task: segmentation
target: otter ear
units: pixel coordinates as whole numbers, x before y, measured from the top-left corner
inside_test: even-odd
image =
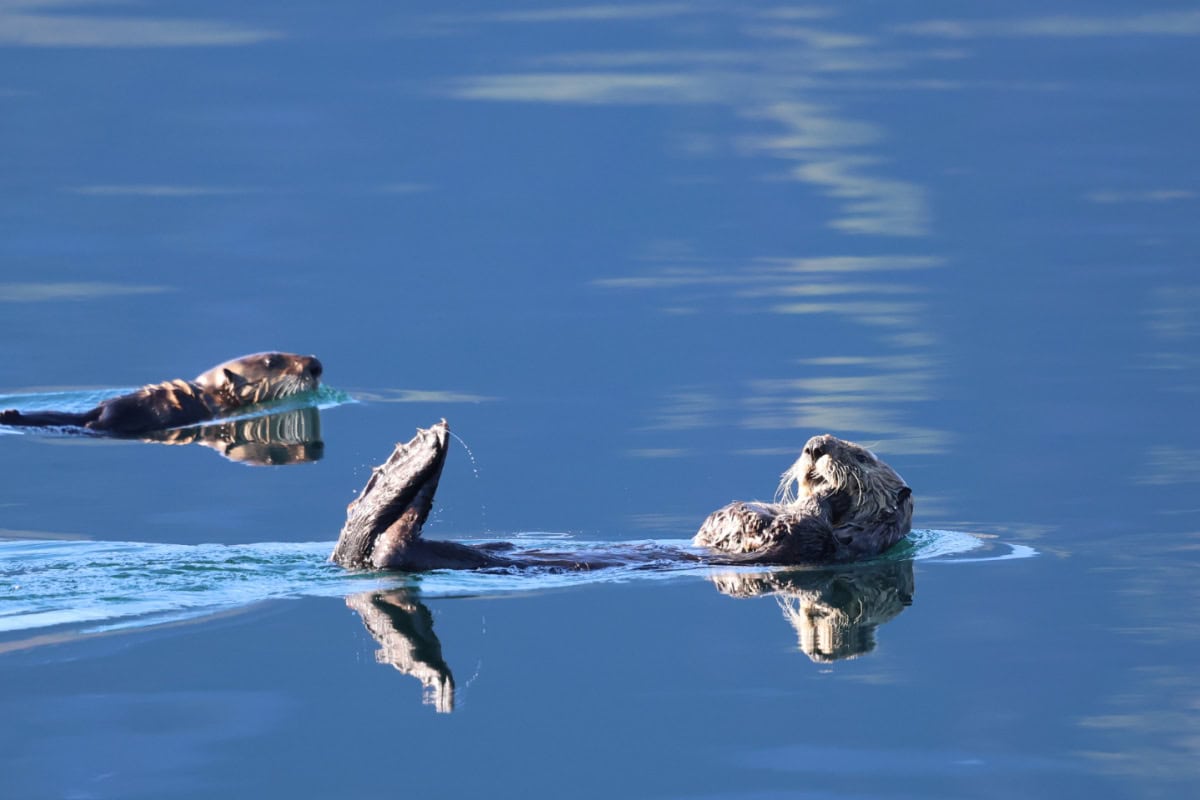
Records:
[[[911,487],[905,486],[898,491],[897,496],[897,503],[903,503],[905,499],[909,498],[912,494]]]
[[[222,371],[225,377],[226,381],[232,388],[237,389],[249,382],[240,375],[224,367]]]

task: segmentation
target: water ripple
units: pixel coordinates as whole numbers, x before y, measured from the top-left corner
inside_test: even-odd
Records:
[[[202,616],[266,600],[310,596],[338,597],[382,588],[415,587],[426,597],[471,596],[534,591],[587,584],[711,575],[732,569],[705,567],[669,559],[589,572],[568,572],[556,570],[441,571],[420,575],[350,572],[328,562],[330,542],[184,545],[125,542],[14,540],[0,542],[0,633],[63,626],[89,633],[152,625]],[[951,562],[1012,559],[1036,554],[1030,547],[992,543],[966,533],[919,529],[883,559]],[[688,540],[657,540],[633,542],[579,542],[561,534],[531,533],[513,537],[518,550],[557,549],[575,551],[651,548],[689,549]],[[736,570],[763,573],[763,567]]]

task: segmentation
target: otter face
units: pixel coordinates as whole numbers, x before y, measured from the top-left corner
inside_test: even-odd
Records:
[[[800,457],[782,476],[777,495],[783,503],[791,503],[816,495],[842,490],[861,492],[865,483],[864,476],[882,471],[895,475],[890,468],[863,446],[825,434],[808,439]]]
[[[323,369],[320,361],[316,357],[278,352],[264,352],[246,356],[220,364],[197,377],[195,383],[218,394],[233,405],[248,405],[282,398],[317,389]]]

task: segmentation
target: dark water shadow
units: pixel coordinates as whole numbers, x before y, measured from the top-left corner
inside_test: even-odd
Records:
[[[901,560],[834,568],[718,573],[710,578],[720,593],[737,598],[775,596],[786,620],[798,634],[800,650],[819,665],[866,655],[876,648],[876,630],[912,604],[914,593],[913,561]],[[347,606],[358,613],[369,633],[380,646],[375,659],[419,680],[424,688],[422,703],[433,706],[439,714],[454,711],[455,682],[434,628],[432,614],[414,587],[359,593],[346,598]]]

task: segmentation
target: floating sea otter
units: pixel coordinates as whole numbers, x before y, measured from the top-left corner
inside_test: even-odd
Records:
[[[913,504],[911,490],[894,470],[868,450],[856,444],[827,434],[810,438],[797,461],[783,475],[777,494],[778,503],[736,502],[712,513],[704,522],[692,543],[725,553],[745,555],[750,562],[788,564],[846,562],[879,555],[910,533]]]
[[[605,554],[526,550],[517,552],[511,544],[499,543],[474,546],[420,538],[420,530],[432,506],[448,447],[448,426],[444,420],[428,429],[420,429],[410,442],[397,445],[390,459],[375,470],[359,497],[347,508],[347,520],[330,559],[345,567],[410,571],[522,567],[585,569],[669,560],[725,565],[748,564],[810,564],[852,561],[881,554],[910,532],[913,506],[911,488],[886,464],[864,448],[829,435],[810,438],[799,460],[784,475],[778,504],[735,503],[711,514],[693,540],[696,550],[618,545]]]
[[[240,408],[317,389],[323,366],[316,357],[274,352],[265,352],[246,356],[217,365],[191,381],[177,380],[146,386],[136,391],[103,401],[93,409],[83,412],[60,412],[52,411],[23,413],[14,409],[0,412],[0,424],[14,426],[73,426],[117,436],[136,436],[177,427],[192,425],[226,415]]]

